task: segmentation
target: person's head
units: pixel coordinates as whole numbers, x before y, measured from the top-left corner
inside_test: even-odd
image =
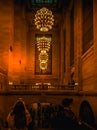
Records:
[[[18,100],[15,104],[13,109],[13,113],[16,114],[22,113],[25,112],[25,108],[24,101],[20,100]]]
[[[66,98],[62,100],[62,106],[64,107],[68,107],[72,104],[73,100],[72,98]]]

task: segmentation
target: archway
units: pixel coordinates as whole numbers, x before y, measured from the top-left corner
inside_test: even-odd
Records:
[[[86,123],[92,126],[93,127],[95,127],[95,121],[94,114],[90,105],[88,102],[89,101],[84,100],[81,104],[80,106],[79,115],[80,119]]]

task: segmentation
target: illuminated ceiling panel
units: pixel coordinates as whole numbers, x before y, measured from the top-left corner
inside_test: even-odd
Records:
[[[39,4],[53,4],[57,3],[58,0],[31,0],[32,5]]]
[[[27,11],[28,11],[32,12],[31,11],[35,12],[39,9],[43,7],[45,7],[49,9],[55,13],[59,13],[60,12],[61,14],[63,7],[66,11],[68,9],[70,4],[72,1],[73,0],[26,0],[27,5],[26,3]]]

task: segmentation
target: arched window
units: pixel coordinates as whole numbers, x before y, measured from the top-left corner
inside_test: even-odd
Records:
[[[82,51],[83,54],[88,50],[93,43],[93,0],[82,0],[82,13],[83,19],[81,20],[83,20],[82,24],[83,28],[82,35],[82,43],[83,41],[82,46],[83,50]]]

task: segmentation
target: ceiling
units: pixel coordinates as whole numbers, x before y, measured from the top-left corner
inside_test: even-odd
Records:
[[[63,8],[66,9],[69,7],[71,0],[26,0],[27,4],[26,2],[27,7],[27,11],[30,12],[35,12],[40,8],[44,6],[50,9],[55,13],[61,12]]]

